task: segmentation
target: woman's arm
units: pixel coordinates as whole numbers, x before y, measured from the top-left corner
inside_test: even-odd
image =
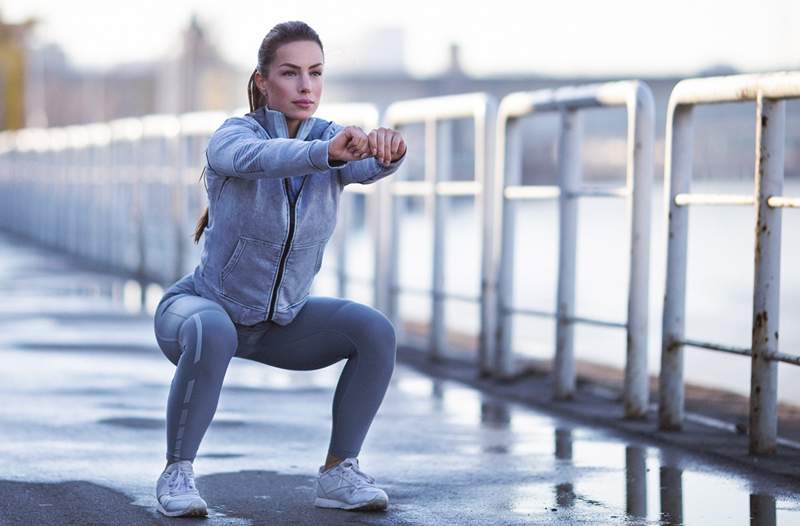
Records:
[[[390,162],[388,166],[381,165],[374,156],[361,160],[348,162],[346,166],[340,169],[342,184],[345,185],[353,183],[370,184],[375,182],[395,172],[403,161],[405,157],[405,152],[401,157],[394,161]]]
[[[220,175],[247,179],[270,178],[280,178],[303,175],[313,172],[320,172],[335,168],[343,168],[349,163],[342,161],[329,161],[329,140],[303,140],[280,138],[265,139],[259,135],[255,124],[241,117],[230,117],[211,136],[206,151],[207,161],[210,168]]]

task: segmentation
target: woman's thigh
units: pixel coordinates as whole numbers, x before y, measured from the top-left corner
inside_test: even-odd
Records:
[[[179,339],[181,327],[187,319],[197,313],[212,310],[219,311],[227,318],[227,314],[221,306],[213,301],[193,294],[179,294],[164,301],[158,306],[154,318],[154,332],[159,346],[164,353],[173,363],[177,363],[181,353]]]
[[[307,302],[292,322],[285,326],[270,323],[265,329],[250,331],[239,327],[239,349],[237,356],[288,369],[301,370],[317,369],[331,365],[356,353],[360,344],[369,338],[370,328],[392,326],[383,314],[371,307],[346,299],[323,296],[310,296]]]

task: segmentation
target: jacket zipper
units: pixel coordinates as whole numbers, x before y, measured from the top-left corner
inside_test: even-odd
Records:
[[[272,290],[270,306],[267,318],[267,321],[272,320],[275,309],[277,298],[277,292],[279,288],[285,268],[285,264],[292,241],[294,233],[295,223],[295,213],[296,199],[292,200],[289,194],[289,178],[283,178],[284,187],[284,191],[290,204],[289,230],[286,243],[283,250],[279,264],[278,272],[276,278],[275,283]],[[299,200],[299,191],[297,197]]]

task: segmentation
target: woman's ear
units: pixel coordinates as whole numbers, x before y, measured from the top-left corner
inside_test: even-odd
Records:
[[[266,80],[257,70],[255,76],[255,82],[257,88],[265,98],[267,94]]]

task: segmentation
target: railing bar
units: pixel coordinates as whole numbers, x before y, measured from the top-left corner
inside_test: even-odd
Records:
[[[531,316],[535,317],[550,318],[555,318],[555,312],[550,311],[522,308],[510,306],[502,306],[500,310],[504,315],[515,314],[519,314]]]
[[[627,329],[627,323],[609,321],[589,318],[573,316],[565,319],[574,323],[579,323],[598,326],[618,328]]]
[[[435,190],[436,193],[442,195],[471,195],[480,193],[481,189],[481,184],[473,180],[474,181],[440,181],[434,185],[427,181],[398,181],[393,183],[392,188],[392,192],[396,194],[409,194],[428,195]]]
[[[775,352],[766,356],[766,358],[773,361],[777,361],[796,365],[800,365],[800,356],[794,355],[779,352]]]
[[[629,197],[630,193],[624,186],[619,188],[613,188],[609,189],[599,188],[584,188],[576,192],[571,192],[567,195],[572,198],[581,197],[604,197],[625,198]]]
[[[800,198],[796,198],[777,196],[773,196],[768,198],[767,203],[769,207],[774,208],[800,208]]]
[[[439,195],[451,195],[455,196],[464,195],[477,195],[481,193],[481,184],[474,181],[446,181],[437,183],[436,188],[436,193]]]
[[[746,205],[751,206],[755,205],[753,195],[714,194],[696,194],[680,193],[675,196],[675,204],[679,206],[694,205],[721,205],[742,206]]]
[[[509,200],[516,199],[557,199],[560,194],[560,189],[554,186],[522,185],[517,186],[507,186],[504,190],[504,197]]]
[[[579,323],[609,327],[620,328],[626,329],[628,324],[618,322],[595,319],[577,316],[570,317],[564,317],[565,320],[575,323]],[[551,311],[514,307],[509,307],[507,306],[502,309],[505,314],[517,314],[556,319],[556,313]]]
[[[684,339],[677,342],[686,346],[705,349],[712,350],[751,357],[752,356],[751,349],[749,348],[730,346],[688,339]]]

